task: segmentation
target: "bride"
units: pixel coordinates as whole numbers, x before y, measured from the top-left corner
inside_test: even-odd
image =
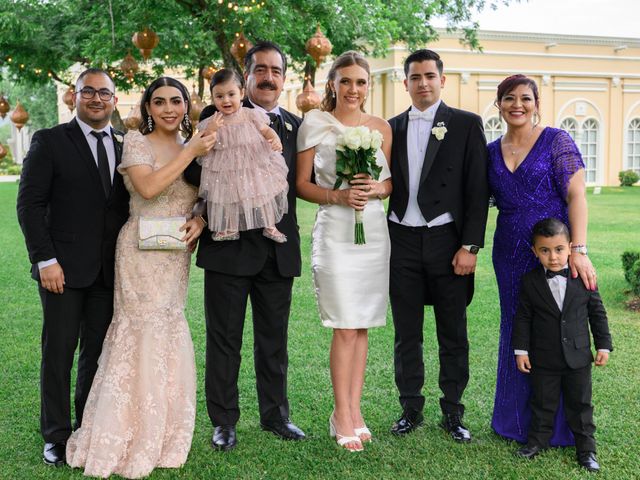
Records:
[[[363,451],[363,442],[371,441],[371,434],[364,421],[360,405],[364,382],[368,345],[368,328],[386,325],[390,245],[385,214],[381,199],[386,198],[392,191],[389,167],[389,159],[391,148],[391,128],[385,120],[365,113],[363,107],[369,86],[370,70],[367,61],[358,52],[348,51],[336,58],[329,72],[321,110],[312,110],[306,116],[298,132],[297,193],[302,199],[320,204],[312,234],[312,271],[322,325],[334,329],[330,354],[330,365],[335,405],[335,409],[329,420],[330,432],[340,446],[352,451]],[[383,136],[382,148],[377,151],[376,158],[382,172],[378,181],[360,173],[350,186],[343,185],[340,190],[332,190],[336,179],[336,140],[346,127],[364,126],[372,130],[378,130]],[[367,244],[354,245],[354,210],[364,211],[363,221]],[[310,180],[315,172],[315,184]]]

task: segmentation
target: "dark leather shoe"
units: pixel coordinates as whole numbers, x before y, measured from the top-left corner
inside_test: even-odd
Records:
[[[223,451],[228,451],[232,449],[237,445],[236,430],[235,425],[224,425],[220,426],[215,426],[214,433],[212,439],[212,448]]]
[[[391,429],[391,433],[395,435],[400,436],[407,434],[413,431],[422,425],[424,420],[422,412],[410,411],[404,410],[402,415],[393,425]]]
[[[302,440],[306,438],[305,433],[287,418],[282,418],[284,419],[267,422],[261,422],[261,426],[262,430],[271,432],[277,436],[284,440]]]
[[[586,469],[590,472],[597,472],[601,469],[597,461],[596,454],[593,452],[577,452],[577,459],[580,466]]]
[[[444,414],[440,426],[449,433],[452,439],[458,442],[467,443],[471,441],[471,435],[469,430],[462,424],[461,420],[461,416],[456,414]]]
[[[515,456],[522,458],[528,459],[532,459],[544,450],[542,447],[535,445],[527,445],[515,452]]]
[[[43,457],[44,463],[48,465],[57,467],[65,465],[66,461],[66,442],[61,442],[57,443],[45,443],[43,453]]]

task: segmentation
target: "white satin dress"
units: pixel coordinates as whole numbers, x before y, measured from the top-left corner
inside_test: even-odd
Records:
[[[390,243],[386,217],[382,200],[369,198],[365,208],[363,222],[366,241],[364,245],[354,245],[354,209],[339,205],[320,205],[312,233],[312,269],[316,298],[322,323],[325,327],[344,329],[363,329],[385,325],[387,312],[389,276]],[[316,183],[320,187],[332,189],[336,179],[336,138],[347,128],[328,112],[313,110],[307,113],[298,131],[297,142],[298,152],[315,147],[314,167]],[[388,164],[382,151],[378,149],[376,156],[378,165],[383,167],[378,181],[383,181],[391,176]],[[349,188],[343,184],[340,189]]]

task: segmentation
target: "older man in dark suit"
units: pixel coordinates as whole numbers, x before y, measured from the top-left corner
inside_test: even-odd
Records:
[[[75,396],[76,427],[80,425],[84,407],[95,373],[104,338],[112,317],[115,247],[119,230],[128,217],[128,194],[116,167],[120,162],[122,136],[110,127],[110,118],[116,103],[114,83],[107,73],[98,69],[88,69],[78,77],[74,99],[77,115],[71,122],[35,132],[24,162],[17,201],[18,219],[24,234],[34,279],[38,281],[44,316],[42,337],[41,390],[41,432],[45,441],[43,458],[46,464],[58,466],[65,464],[65,443],[72,431],[70,405],[70,378],[74,354],[79,339],[80,345]]]
[[[403,411],[402,415],[392,428],[392,434],[404,435],[423,423],[424,397],[421,392],[424,383],[423,338],[424,305],[434,305],[440,365],[439,385],[443,395],[439,403],[443,414],[442,425],[455,441],[468,442],[472,437],[462,422],[464,410],[461,398],[469,378],[466,308],[473,295],[473,277],[478,250],[483,246],[488,207],[487,159],[486,144],[480,117],[472,113],[448,107],[439,97],[445,82],[442,62],[438,54],[430,50],[417,50],[406,59],[404,67],[406,77],[405,84],[413,105],[406,111],[390,120],[393,134],[391,161],[394,188],[389,205],[389,230],[391,242],[390,277],[390,296],[395,332],[395,378]]]
[[[301,119],[277,105],[284,84],[287,64],[286,58],[278,46],[269,42],[258,42],[245,56],[245,77],[247,84],[247,97],[243,103],[245,107],[261,109],[271,118],[271,126],[279,135],[283,148],[283,155],[289,170],[288,212],[275,227],[287,236],[287,242],[279,244],[264,237],[260,229],[241,232],[238,241],[213,242],[209,235],[201,236],[196,265],[205,269],[205,312],[207,329],[206,380],[205,390],[208,412],[214,427],[212,447],[226,452],[236,446],[236,424],[239,418],[238,391],[237,383],[241,359],[240,353],[247,300],[251,300],[254,331],[254,357],[261,427],[283,439],[298,440],[305,438],[304,433],[289,420],[289,407],[287,395],[287,335],[293,278],[301,274],[300,241],[296,217],[295,170],[297,132]],[[200,169],[195,160],[185,172],[185,179],[195,185],[200,185]],[[209,105],[201,114],[201,120],[213,114],[216,108]]]

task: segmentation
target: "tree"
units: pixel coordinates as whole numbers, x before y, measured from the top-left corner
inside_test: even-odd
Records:
[[[305,43],[318,24],[333,44],[333,53],[354,49],[366,54],[381,55],[395,42],[406,42],[409,47],[422,46],[438,36],[431,23],[435,17],[445,17],[450,28],[462,28],[464,42],[477,49],[476,25],[470,22],[473,12],[506,4],[508,0],[199,0],[169,0],[162,2],[151,0],[0,0],[0,68],[0,74],[31,84],[42,84],[54,79],[67,83],[73,81],[66,72],[73,63],[109,68],[114,75],[119,89],[128,90],[134,86],[147,84],[151,76],[159,75],[168,68],[184,68],[188,77],[198,82],[198,92],[202,95],[204,70],[212,64],[241,69],[230,50],[237,33],[243,31],[250,40],[269,39],[279,44],[292,61],[293,69],[300,73],[313,74],[316,65],[304,50]],[[160,36],[160,43],[153,53],[150,69],[142,69],[130,80],[117,68],[129,49],[140,62],[142,58],[131,42],[132,34],[146,26],[150,27]]]

